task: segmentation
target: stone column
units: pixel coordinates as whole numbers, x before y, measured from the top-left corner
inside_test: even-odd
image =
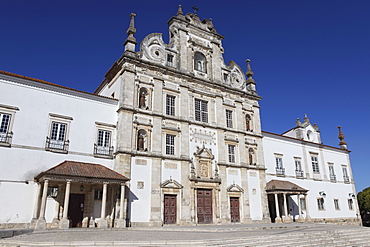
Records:
[[[43,192],[41,204],[40,215],[36,223],[36,229],[45,229],[46,227],[45,213],[46,209],[46,202],[47,198],[48,184],[49,180],[46,179],[44,182]]]
[[[286,198],[287,198],[286,195],[286,193],[283,193],[284,205],[284,211],[285,215],[283,219],[284,223],[288,222],[292,222],[292,220],[290,216],[289,214],[288,216],[288,210]]]
[[[304,195],[306,210],[306,214],[305,221],[308,222],[312,219],[311,218],[309,215],[309,207],[307,201],[307,194]]]
[[[106,208],[107,192],[107,185],[108,185],[105,181],[103,184],[103,191],[102,202],[101,211],[101,215],[100,219],[98,223],[98,228],[106,228],[108,227],[108,223],[105,217],[106,212]]]
[[[300,194],[297,194],[297,202],[298,206],[299,216],[297,220],[297,222],[303,222],[304,220],[302,216],[302,212],[300,211],[302,211],[301,207],[300,198]]]
[[[190,195],[191,209],[191,222],[195,224],[197,224],[197,218],[195,209],[196,197],[196,192],[195,188],[191,187]]]
[[[120,201],[119,218],[115,223],[115,227],[118,228],[124,228],[126,227],[126,223],[125,214],[126,209],[124,201],[125,193],[125,183],[121,183],[121,188]]]
[[[68,229],[69,227],[70,222],[68,218],[68,211],[69,203],[70,191],[71,181],[69,180],[66,181],[66,186],[64,202],[63,211],[63,217],[61,221],[60,220],[60,224],[59,228],[62,229]]]
[[[280,214],[279,205],[278,198],[278,194],[276,193],[274,193],[275,202],[276,214],[275,223],[281,223],[282,221]]]
[[[55,204],[54,217],[51,224],[51,228],[59,228],[59,219],[58,217],[60,204],[59,203],[56,199],[55,202]]]
[[[35,227],[36,226],[36,222],[38,217],[39,207],[40,200],[41,188],[41,183],[37,183],[37,187],[35,203],[34,206],[33,217],[31,221],[31,227]]]

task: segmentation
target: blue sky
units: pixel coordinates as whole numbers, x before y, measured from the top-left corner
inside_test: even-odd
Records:
[[[369,95],[370,61],[370,1],[315,0],[305,1],[301,0],[197,1],[174,1],[170,0],[142,1],[115,0],[107,1],[68,0],[58,1],[42,0],[27,1],[0,1],[0,69],[11,72],[44,80],[92,93],[103,79],[109,68],[121,55],[131,12],[136,13],[135,25],[137,29],[136,38],[139,43],[149,33],[158,32],[163,33],[165,41],[168,42],[167,23],[172,14],[176,14],[178,4],[182,4],[184,13],[192,12],[191,7],[195,5],[199,8],[198,15],[202,18],[212,18],[217,31],[224,36],[225,61],[233,60],[245,70],[245,59],[250,58],[258,92],[264,98],[260,101],[262,130],[278,133],[282,133],[294,126],[297,117],[303,118],[306,112],[312,123],[316,123],[320,127],[323,144],[339,146],[337,125],[342,126],[351,154],[351,159],[357,192],[370,186],[370,154],[369,145],[370,99]]]

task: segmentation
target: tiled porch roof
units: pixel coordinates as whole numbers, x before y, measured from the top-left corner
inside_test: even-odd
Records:
[[[102,165],[98,164],[80,162],[72,161],[64,161],[64,162],[45,171],[36,176],[35,179],[38,180],[43,177],[65,177],[66,179],[71,178],[90,179],[94,179],[122,181],[128,181],[129,179],[115,171],[112,170]]]
[[[290,192],[307,192],[308,190],[301,187],[291,182],[287,181],[275,180],[270,180],[266,185],[266,190],[267,192],[278,191],[285,192],[283,191]]]

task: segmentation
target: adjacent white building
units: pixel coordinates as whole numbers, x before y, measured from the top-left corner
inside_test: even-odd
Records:
[[[64,87],[36,79],[0,71],[0,198],[0,227],[34,227],[39,228],[155,226],[166,224],[188,225],[263,222],[318,221],[359,222],[358,211],[348,151],[343,140],[340,148],[322,145],[318,128],[310,124],[308,118],[291,130],[281,135],[261,131],[258,95],[249,59],[244,73],[240,66],[233,62],[226,64],[223,59],[222,35],[217,33],[211,20],[202,20],[194,13],[183,14],[181,6],[169,22],[170,42],[166,44],[159,33],[149,34],[136,49],[134,17],[132,13],[124,52],[107,73],[106,78],[93,94]]]

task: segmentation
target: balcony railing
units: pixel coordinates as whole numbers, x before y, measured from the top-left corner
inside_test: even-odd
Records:
[[[110,146],[98,146],[95,142],[94,147],[94,155],[112,157],[113,155],[113,146],[109,147]]]
[[[67,153],[69,148],[69,140],[66,141],[62,140],[53,140],[48,137],[46,137],[46,144],[45,149],[49,151],[51,151]]]
[[[349,183],[350,181],[348,176],[343,176],[344,183]]]
[[[336,175],[330,175],[330,181],[332,182],[336,182]]]
[[[276,175],[279,176],[285,176],[285,168],[280,168],[276,167]]]
[[[0,144],[6,144],[10,145],[12,140],[13,132],[7,132],[5,133],[0,133]]]
[[[296,173],[296,177],[299,178],[303,178],[304,176],[304,172],[301,170],[297,170],[295,171]]]

